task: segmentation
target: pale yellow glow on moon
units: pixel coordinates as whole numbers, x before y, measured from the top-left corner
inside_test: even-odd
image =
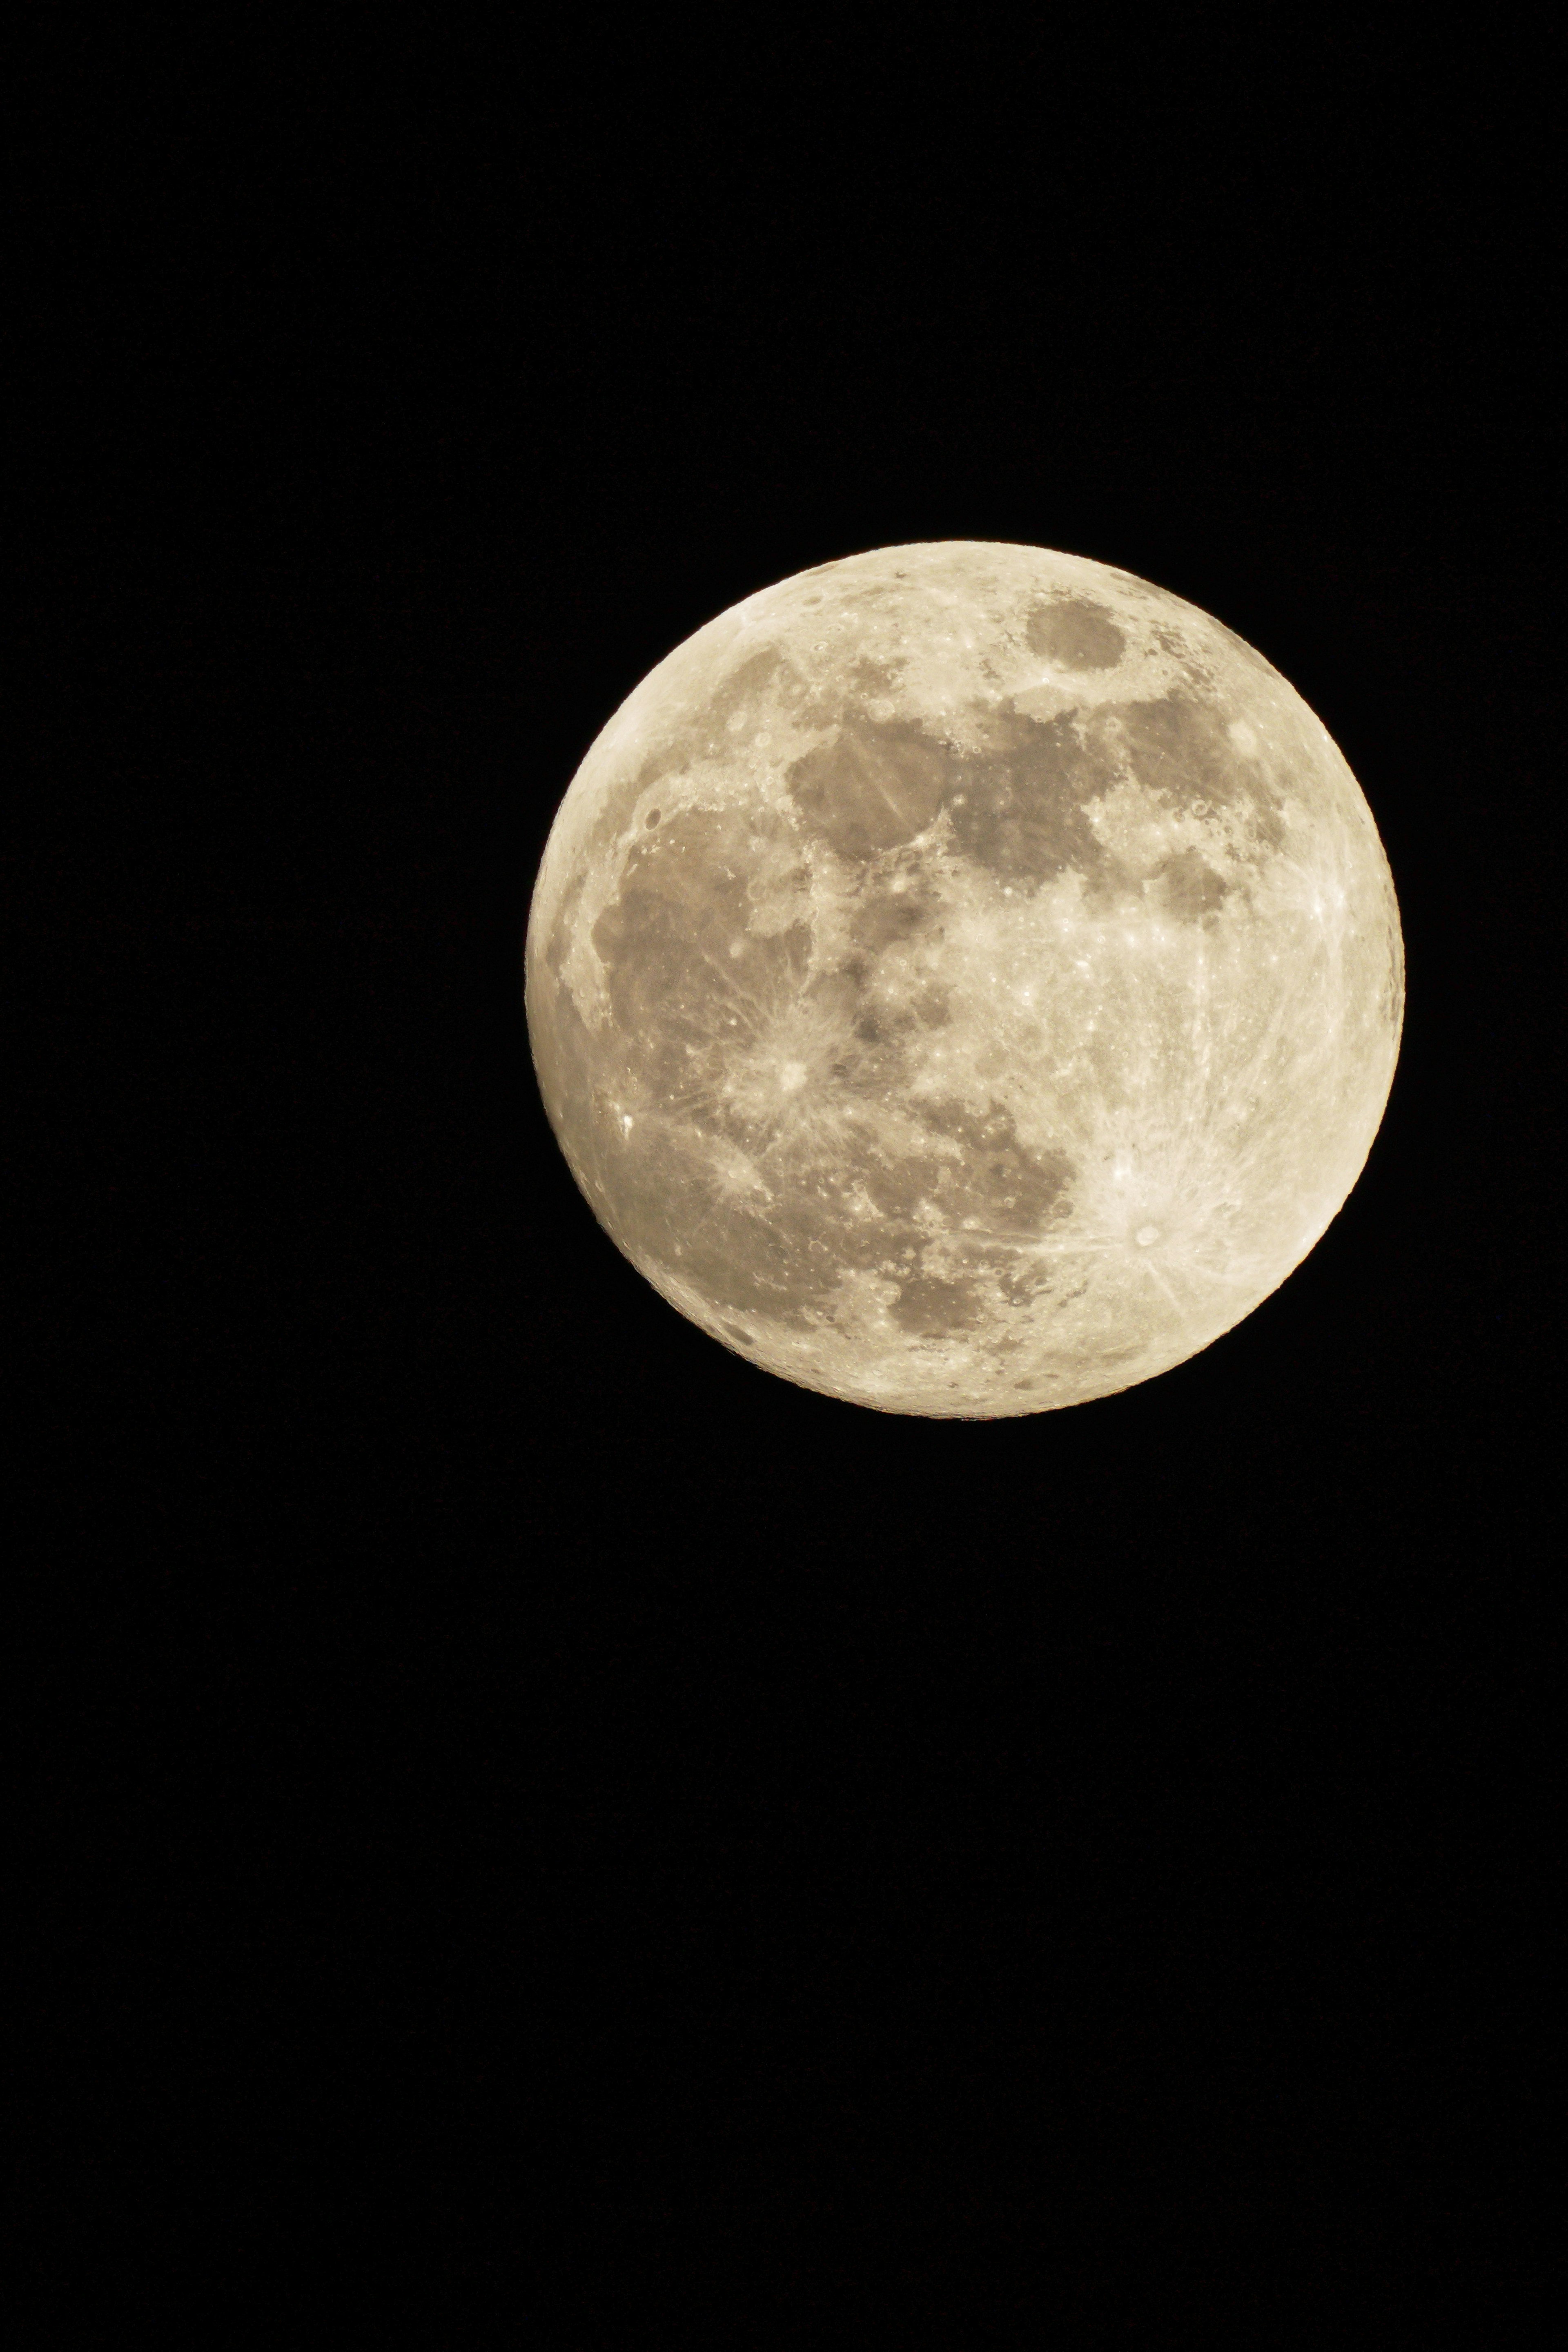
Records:
[[[802,1386],[884,1410],[950,1418],[1030,1413],[1122,1391],[1185,1360],[1245,1318],[1311,1251],[1361,1173],[1391,1087],[1403,1013],[1403,955],[1393,883],[1366,801],[1322,723],[1263,657],[1203,612],[1138,578],[1084,559],[1013,544],[945,542],[876,550],[789,578],[724,613],[659,663],[604,727],[569,788],[545,850],[528,928],[527,1003],[535,1062],[552,1127],[584,1195],[619,1247],[669,1301],[721,1342]]]

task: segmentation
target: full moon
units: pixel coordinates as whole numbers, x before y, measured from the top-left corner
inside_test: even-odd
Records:
[[[1403,1010],[1403,950],[1393,881],[1367,803],[1324,726],[1269,662],[1215,619],[1170,593],[1094,561],[1022,545],[959,541],[895,546],[826,563],[750,595],[676,646],[636,688],[592,743],[559,810],[538,872],[527,932],[526,1001],[535,1065],[551,1125],[580,1187],[616,1245],[670,1304],[731,1350],[802,1387],[887,1412],[952,1419],[1032,1414],[1124,1391],[1192,1357],[1247,1317],[1309,1254],[1355,1184],[1382,1118],[1396,1060]]]

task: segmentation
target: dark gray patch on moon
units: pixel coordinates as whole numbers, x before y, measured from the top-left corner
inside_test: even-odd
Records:
[[[853,898],[852,922],[857,953],[874,958],[891,944],[908,940],[936,920],[940,908],[925,874],[918,870],[912,874],[896,874],[889,880],[877,874]]]
[[[1030,617],[1024,635],[1030,649],[1052,664],[1077,673],[1101,672],[1117,666],[1125,652],[1125,635],[1105,609],[1088,599],[1064,597],[1036,606]]]
[[[1223,713],[1213,702],[1192,692],[1177,691],[1159,698],[1107,705],[1095,714],[1093,730],[1109,752],[1122,754],[1137,781],[1177,809],[1200,811],[1246,804],[1258,839],[1273,848],[1283,837],[1277,813],[1278,796],[1256,765],[1244,758],[1229,736]]]
[[[1117,770],[1105,747],[1084,732],[1074,711],[1041,722],[1017,712],[998,715],[987,728],[992,742],[985,752],[965,762],[960,786],[947,804],[956,852],[1006,884],[1034,888],[1072,867],[1092,881],[1107,865],[1106,856],[1086,818],[1085,804],[1114,782]]]
[[[695,809],[678,813],[656,832],[639,838],[627,858],[621,890],[595,922],[592,933],[618,1025],[628,1039],[639,1040],[638,1072],[657,1094],[678,1095],[690,1090],[692,1059],[734,1037],[754,1007],[789,1001],[803,982],[810,936],[802,925],[767,938],[747,929],[747,879],[768,826],[734,813]]]
[[[957,759],[952,749],[909,722],[880,725],[855,714],[844,719],[830,742],[801,756],[789,770],[789,790],[799,808],[841,856],[859,863],[913,839],[933,822],[957,775]]]
[[[1166,860],[1153,877],[1162,902],[1169,912],[1185,920],[1198,921],[1217,912],[1228,896],[1229,885],[1212,868],[1196,848],[1187,848]]]
[[[940,1205],[960,1221],[973,1215],[986,1233],[1037,1236],[1063,1211],[1075,1171],[1064,1153],[1033,1151],[1019,1141],[1011,1112],[995,1101],[982,1117],[955,1106],[935,1105],[925,1109],[925,1125],[957,1146],[956,1160],[945,1166],[936,1190]]]
[[[1178,691],[1160,698],[1103,704],[1040,719],[1011,707],[975,706],[964,715],[977,748],[964,749],[909,720],[878,723],[861,712],[846,718],[829,740],[791,763],[789,794],[809,826],[849,863],[869,864],[914,841],[946,813],[955,853],[1012,888],[1031,892],[1068,870],[1079,872],[1091,897],[1117,891],[1125,879],[1088,822],[1087,805],[1129,776],[1177,812],[1208,813],[1242,803],[1255,846],[1274,849],[1282,838],[1276,795],[1264,773],[1232,743],[1221,710],[1195,692]],[[1197,919],[1218,907],[1227,886],[1197,858],[1169,868],[1166,892],[1173,914]]]
[[[854,662],[850,679],[855,690],[869,700],[892,694],[897,689],[904,665],[889,662],[880,662],[862,656]]]
[[[1113,783],[1120,772],[1116,748],[1103,730],[1086,731],[1075,711],[1040,721],[1021,712],[977,706],[967,715],[981,738],[980,749],[965,751],[908,721],[879,725],[859,714],[845,720],[829,742],[803,755],[789,771],[791,797],[811,828],[850,863],[867,863],[913,841],[946,812],[955,853],[1009,885],[1032,889],[1071,866],[1092,882],[1108,868],[1105,854],[1086,818],[1086,804]]]
[[[903,1329],[915,1336],[941,1339],[952,1331],[972,1329],[981,1316],[981,1300],[977,1284],[933,1275],[916,1275],[903,1284],[890,1309],[893,1319]]]

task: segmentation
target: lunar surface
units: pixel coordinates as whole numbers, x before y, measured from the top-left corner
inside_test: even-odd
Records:
[[[1251,1312],[1313,1248],[1363,1168],[1391,1087],[1403,1013],[1403,956],[1394,885],[1366,801],[1323,726],[1267,660],[1207,614],[1130,573],[1026,545],[946,542],[894,547],[825,564],[756,593],[703,627],[647,675],[593,742],[557,814],[529,912],[526,1005],[543,1101],[576,1181],[615,1244],[668,1301],[723,1344],[791,1382],[880,1410],[946,1418],[1029,1414],[1124,1391],[1193,1356]]]

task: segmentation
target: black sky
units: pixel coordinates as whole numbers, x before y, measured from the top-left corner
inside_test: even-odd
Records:
[[[8,492],[26,583],[10,722],[23,835],[5,885],[25,1074],[16,1099],[26,1688],[41,1706],[19,1801],[39,1956],[24,2037],[39,2227],[99,2210],[107,2312],[161,2311],[196,2263],[214,2302],[295,2325],[380,2281],[434,2343],[639,2344],[711,2307],[725,2342],[811,2344],[874,2312],[893,2341],[934,2311],[946,2342],[1124,2341],[1148,2291],[1177,2339],[1224,2305],[1249,2342],[1319,2344],[1364,2313],[1392,2345],[1419,2310],[1526,2316],[1548,2253],[1528,2221],[1548,1908],[1542,1876],[1560,1692],[1550,1445],[1559,1210],[1558,551],[1549,168],[1534,69],[1383,35],[1241,43],[1198,26],[1086,47],[903,18],[876,31],[510,31],[343,10],[298,27],[238,10],[154,56],[136,33],[41,36],[21,84],[16,335],[26,400]],[[1214,1349],[1124,1398],[1006,1424],[904,1422],[800,1392],[731,1359],[664,1307],[595,1228],[547,1133],[521,1026],[520,947],[530,879],[557,803],[598,728],[655,659],[738,596],[841,553],[951,536],[1061,546],[1142,573],[1218,614],[1303,692],[1357,772],[1394,866],[1409,959],[1406,1039],[1385,1124],[1351,1202],[1291,1282]]]

